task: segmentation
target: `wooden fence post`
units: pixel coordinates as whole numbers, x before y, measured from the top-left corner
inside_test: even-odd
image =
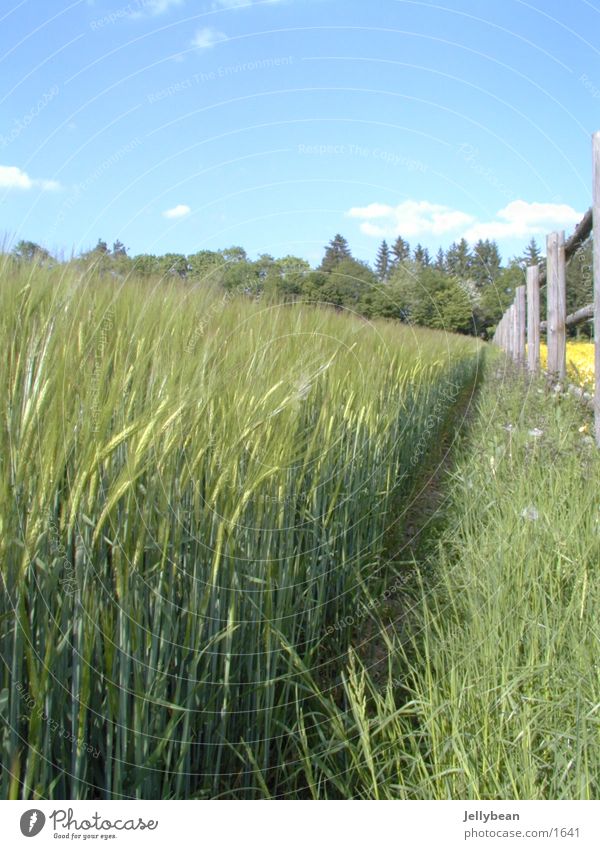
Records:
[[[538,373],[540,366],[540,302],[539,279],[539,267],[536,265],[527,267],[527,359],[529,372],[533,374]]]
[[[526,328],[526,289],[523,285],[516,288],[515,315],[515,326],[516,330],[515,349],[515,359],[520,366],[524,366],[525,362]]]
[[[547,323],[548,357],[547,369],[552,378],[564,380],[566,376],[566,284],[564,231],[550,233],[547,238],[547,294],[548,306]]]
[[[594,294],[594,329],[595,351],[595,382],[594,405],[596,445],[600,448],[600,131],[593,134],[593,268]]]
[[[516,306],[514,302],[510,307],[509,316],[509,344],[510,354],[513,360],[516,360],[517,346],[517,321]]]

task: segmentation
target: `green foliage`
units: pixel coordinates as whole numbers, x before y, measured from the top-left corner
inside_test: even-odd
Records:
[[[384,240],[378,248],[373,271],[368,264],[353,258],[347,240],[338,233],[330,242],[318,268],[313,270],[306,260],[292,256],[277,258],[264,253],[253,261],[239,245],[216,251],[205,249],[189,255],[170,253],[159,256],[144,254],[130,258],[123,243],[117,240],[110,251],[106,242],[100,239],[94,249],[81,255],[74,263],[81,270],[92,268],[104,276],[115,276],[122,280],[132,273],[147,280],[187,281],[195,285],[217,286],[226,293],[243,292],[255,299],[264,298],[270,303],[304,300],[310,303],[328,303],[339,309],[348,308],[370,318],[388,318],[455,332],[486,336],[494,327],[506,308],[513,300],[515,287],[524,282],[523,267],[525,259],[512,260],[503,268],[497,244],[489,240],[479,240],[472,249],[464,238],[451,245],[445,254],[441,247],[433,262],[426,247],[418,243],[412,253],[409,243],[399,235],[391,246]],[[568,307],[574,309],[589,300],[591,291],[591,249],[589,243],[572,262],[568,271]],[[21,262],[54,262],[47,251],[34,243],[21,241],[12,254]],[[534,239],[524,252],[531,260],[540,254]],[[590,325],[571,332],[591,333]],[[545,307],[545,293],[542,289],[542,311]]]
[[[459,279],[466,280],[470,278],[473,258],[467,241],[463,238],[457,243],[453,243],[446,252],[445,261],[445,268],[448,274],[452,275]]]
[[[378,278],[380,282],[385,282],[388,278],[392,265],[391,254],[387,242],[384,240],[381,244],[378,251],[376,260],[375,269]]]
[[[259,274],[261,266],[253,263],[244,258],[239,258],[235,260],[226,262],[222,269],[222,286],[227,292],[238,291],[242,291],[255,296],[262,291],[263,281]]]
[[[367,265],[351,258],[346,258],[337,263],[330,272],[326,273],[324,283],[320,291],[321,299],[325,302],[330,303],[337,307],[345,307],[360,311],[360,304],[362,299],[368,296],[377,283],[377,278]]]
[[[336,234],[325,249],[325,255],[318,270],[325,272],[331,272],[340,263],[351,258],[351,252],[347,240],[339,234]]]
[[[398,266],[404,263],[410,259],[410,244],[399,235],[391,247],[392,263],[394,266]]]
[[[480,288],[486,285],[493,285],[497,280],[501,272],[501,258],[496,243],[489,240],[479,240],[475,245],[472,252],[470,267],[470,274],[476,285]]]
[[[571,259],[567,266],[566,279],[567,303],[567,313],[571,313],[584,306],[593,302],[593,270],[592,241],[591,236]],[[588,337],[593,336],[593,320],[569,329],[570,336],[578,335]]]
[[[157,266],[156,270],[159,276],[166,279],[173,278],[178,278],[182,279],[186,278],[189,270],[188,262],[186,256],[182,254],[172,253],[167,253],[157,258]]]
[[[384,283],[378,283],[364,291],[361,298],[360,309],[363,314],[370,318],[379,317],[403,321],[405,317],[404,289],[398,278],[398,274],[394,273],[391,279]]]
[[[113,257],[127,257],[127,249],[123,243],[119,240],[113,243],[112,253]]]
[[[18,260],[24,262],[33,262],[41,264],[46,264],[52,261],[52,256],[48,251],[36,243],[31,241],[24,240],[20,240],[13,250],[13,256]]]
[[[494,282],[483,287],[478,296],[478,301],[476,311],[476,320],[479,331],[484,331],[495,326],[502,317],[507,308],[514,302],[516,288],[525,284],[525,273],[521,264],[514,260],[507,268],[501,270]]]
[[[273,262],[268,271],[263,283],[265,295],[277,302],[283,302],[297,299],[304,293],[311,270],[310,265],[307,261],[301,258],[289,255]]]
[[[141,278],[147,278],[158,275],[159,264],[156,255],[142,254],[140,255],[136,255],[132,260],[132,267],[135,274]]]
[[[248,261],[246,251],[242,247],[236,246],[232,246],[232,247],[225,249],[220,252],[225,262],[230,264]]]
[[[526,267],[532,265],[538,265],[542,257],[542,255],[539,247],[534,237],[532,237],[526,248],[522,258],[522,262]]]
[[[402,269],[392,277],[391,282],[400,311],[405,320],[418,325],[442,329],[451,332],[469,332],[472,323],[473,309],[468,292],[454,279],[432,267],[419,267],[412,272]]]
[[[111,274],[123,277],[132,270],[136,262],[127,256],[127,247],[119,240],[114,241],[112,251],[104,240],[99,239],[93,250],[82,253],[76,262],[82,269],[92,268],[100,274]],[[157,267],[147,272],[144,262],[140,262],[139,270],[142,275],[149,273],[157,273]]]
[[[225,260],[221,252],[207,250],[203,250],[187,256],[188,270],[188,276],[190,280],[195,281],[209,280],[216,283],[222,281],[222,273]]]
[[[423,247],[421,244],[417,244],[414,250],[413,255],[414,262],[419,266],[426,267],[431,264],[431,260],[428,249]]]

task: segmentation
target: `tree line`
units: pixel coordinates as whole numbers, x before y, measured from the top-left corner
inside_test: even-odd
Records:
[[[276,302],[300,300],[330,305],[338,309],[349,309],[367,318],[384,318],[461,333],[488,336],[513,300],[516,287],[525,283],[525,267],[542,261],[543,257],[535,239],[531,239],[522,256],[512,258],[504,266],[496,241],[479,240],[472,247],[464,238],[432,257],[427,248],[418,243],[413,247],[400,235],[390,244],[385,240],[380,244],[373,266],[354,257],[347,240],[338,233],[325,248],[321,263],[315,269],[303,258],[289,255],[279,259],[263,253],[253,261],[239,245],[216,251],[204,250],[188,255],[174,253],[129,255],[123,242],[116,241],[111,248],[101,238],[93,249],[70,259],[68,263],[118,277],[133,276],[149,279],[175,279],[192,283],[209,282],[227,291],[245,292],[249,297]],[[590,239],[567,266],[567,308],[571,311],[592,300],[592,248]],[[33,242],[20,241],[13,250],[13,258],[19,262],[59,263],[47,250]],[[582,325],[576,332],[588,334],[592,326]],[[542,289],[542,310],[545,314],[545,293]]]

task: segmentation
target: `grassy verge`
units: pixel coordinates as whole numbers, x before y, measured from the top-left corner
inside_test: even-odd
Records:
[[[312,797],[440,799],[576,799],[597,798],[600,787],[600,679],[597,613],[600,603],[600,458],[587,432],[591,429],[586,414],[574,399],[548,395],[541,382],[524,386],[522,379],[504,371],[501,359],[492,364],[478,404],[478,416],[448,481],[450,497],[434,551],[418,567],[412,590],[405,590],[405,602],[413,607],[412,630],[380,628],[388,668],[384,685],[352,651],[343,675],[344,698],[335,705],[320,696],[301,723],[306,730],[298,739],[298,787],[302,781]]]

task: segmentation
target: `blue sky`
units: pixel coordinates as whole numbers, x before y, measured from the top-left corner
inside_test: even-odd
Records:
[[[391,241],[398,235],[435,250],[459,238],[497,238],[504,257],[520,253],[533,234],[541,244],[551,229],[571,230],[591,201],[591,134],[600,128],[600,51],[593,38],[600,28],[600,4],[585,0],[449,0],[439,4],[409,0],[139,0],[43,0],[3,0],[0,13],[0,230],[10,242],[24,237],[66,254],[93,247],[98,238],[123,241],[132,253],[196,252],[242,244],[251,256],[296,254],[318,263],[324,246],[337,231],[346,236],[356,257],[372,261],[382,237]]]

